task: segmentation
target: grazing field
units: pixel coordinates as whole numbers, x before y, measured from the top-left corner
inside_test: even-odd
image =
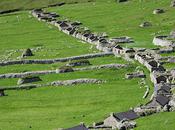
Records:
[[[0,111],[1,109],[0,129],[10,130],[14,129],[23,130],[33,129],[34,130],[45,130],[62,127],[68,127],[83,121],[90,125],[93,121],[97,121],[101,120],[111,112],[126,110],[133,106],[146,102],[142,97],[145,91],[145,88],[140,88],[139,83],[138,85],[139,80],[131,80],[125,81],[124,76],[126,72],[132,72],[137,65],[136,64],[128,69],[117,70],[113,69],[109,69],[93,71],[76,72],[64,74],[53,74],[41,76],[42,81],[37,83],[45,83],[54,81],[81,78],[94,78],[106,80],[105,84],[96,85],[92,84],[82,85],[77,85],[73,87],[58,87],[42,88],[25,91],[6,91],[7,96],[0,99],[1,100]],[[1,51],[1,61],[6,59],[10,60],[17,59],[21,56],[22,52],[25,48],[39,48],[34,54],[34,56],[30,59],[37,59],[58,58],[98,52],[93,46],[92,46],[70,37],[60,32],[55,28],[46,24],[37,21],[29,16],[28,12],[19,12],[14,14],[4,15],[0,17],[1,39],[0,43]],[[17,65],[0,67],[0,74],[9,73],[14,73],[27,71],[46,70],[53,70],[67,63],[55,63],[57,64],[43,65]],[[108,64],[113,63],[126,64],[127,62],[120,58],[116,58],[113,56],[108,56],[108,57],[89,59],[90,63],[94,65]],[[7,86],[13,86],[17,84],[17,79],[1,79],[0,83],[2,87]],[[7,55],[10,51],[13,54],[7,57]]]
[[[147,0],[140,2],[137,0],[132,0],[126,3],[121,4],[117,4],[112,0],[100,0],[94,3],[87,3],[72,5],[67,5],[60,7],[51,8],[48,10],[53,11],[54,11],[63,16],[69,19],[77,20],[82,22],[85,26],[92,30],[96,32],[106,32],[109,36],[113,37],[120,36],[129,36],[135,39],[136,43],[126,46],[139,47],[145,47],[147,48],[154,47],[152,43],[153,37],[160,34],[166,34],[170,32],[174,26],[175,18],[174,13],[174,9],[170,7],[170,4],[171,0],[153,0],[151,1]],[[166,13],[158,15],[159,16],[152,14],[152,13],[155,8],[162,8],[166,10]],[[148,21],[152,23],[153,26],[149,28],[145,29],[146,28],[140,28],[139,25],[145,21]]]
[[[146,88],[140,85],[141,79],[125,80],[125,74],[134,71],[140,64],[136,62],[128,62],[120,58],[112,56],[106,57],[94,58],[89,60],[92,65],[100,65],[113,63],[120,64],[129,64],[129,68],[115,69],[102,69],[91,71],[85,71],[60,74],[52,74],[40,76],[43,82],[37,82],[37,84],[50,82],[60,80],[66,80],[84,78],[93,78],[105,80],[107,82],[100,84],[87,84],[71,86],[53,87],[49,87],[27,90],[9,91],[5,92],[8,96],[0,97],[0,130],[52,130],[58,128],[67,128],[84,121],[88,126],[96,121],[101,121],[112,112],[119,112],[127,110],[132,107],[145,103],[148,101],[153,91],[153,86],[150,80],[148,70],[142,66],[139,68],[144,71],[147,77],[146,84],[151,88],[149,96],[145,99],[142,98],[145,92]],[[87,0],[64,0],[70,3],[78,1],[82,3],[73,4],[69,4],[59,7],[47,8],[46,10],[59,13],[64,18],[82,22],[84,26],[95,32],[106,32],[110,37],[127,36],[134,38],[135,43],[124,45],[130,47],[141,47],[150,48],[154,47],[152,41],[154,36],[160,34],[167,34],[174,26],[175,18],[173,9],[169,7],[171,0],[147,0],[140,2],[137,0],[133,0],[123,4],[117,4],[112,0],[96,0],[96,2],[87,2]],[[34,50],[34,56],[25,59],[40,59],[61,58],[99,52],[93,45],[80,41],[61,32],[53,26],[38,21],[30,15],[28,11],[21,11],[15,13],[0,15],[0,61],[21,59],[21,55],[24,49],[30,48]],[[170,113],[162,113],[153,115],[149,117],[141,118],[137,120],[138,124],[137,130],[174,130],[175,126],[174,122],[175,118],[175,112]],[[46,64],[22,65],[0,66],[0,74],[44,70],[54,70],[64,65],[69,62],[64,63]],[[2,0],[0,3],[1,10],[19,8],[21,7],[25,9],[45,6],[49,4],[60,2],[60,0],[53,0],[52,3],[48,0],[26,1],[17,0],[9,1]],[[0,79],[0,87],[8,87],[17,85],[18,79]],[[166,13],[156,16],[152,14],[153,9],[161,7],[166,9]],[[149,28],[140,28],[138,25],[145,21],[151,21],[153,26]],[[166,64],[166,68],[173,68],[175,64]]]
[[[26,1],[22,0],[11,0],[9,1],[5,0],[1,0],[0,3],[0,11],[4,11],[8,10],[19,9],[23,10],[36,8],[47,7],[48,5],[52,5],[57,4],[63,2],[69,4],[78,2],[79,3],[87,2],[90,0],[24,0]]]

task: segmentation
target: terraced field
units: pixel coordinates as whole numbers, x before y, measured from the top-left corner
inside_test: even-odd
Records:
[[[132,107],[146,103],[149,99],[153,91],[153,86],[150,80],[148,70],[135,61],[131,63],[121,58],[109,56],[95,58],[89,59],[91,66],[115,63],[116,64],[129,64],[129,68],[115,69],[102,69],[90,71],[73,72],[60,74],[52,74],[40,76],[42,81],[37,84],[50,82],[60,80],[65,80],[85,78],[93,78],[107,81],[101,84],[86,84],[70,86],[37,88],[29,90],[22,90],[4,91],[8,96],[1,97],[0,100],[0,130],[50,130],[58,128],[67,128],[84,121],[88,125],[102,120],[112,112],[119,112],[127,110]],[[59,7],[46,8],[47,11],[56,12],[61,15],[61,18],[67,18],[73,20],[82,22],[84,26],[95,32],[106,32],[110,37],[127,36],[133,37],[136,43],[122,45],[126,47],[140,47],[151,48],[155,47],[152,42],[154,36],[160,34],[167,34],[173,29],[175,20],[174,12],[174,8],[169,8],[170,0],[156,0],[150,1],[148,0],[140,2],[135,0],[122,4],[117,4],[110,0],[98,0],[95,2],[87,2],[84,0],[83,3],[69,4]],[[1,61],[21,59],[21,55],[24,49],[30,48],[33,49],[34,56],[23,59],[42,59],[61,58],[99,52],[94,46],[71,37],[61,32],[55,27],[43,22],[39,22],[30,15],[28,11],[21,11],[15,13],[0,15],[0,57]],[[173,130],[175,126],[174,121],[174,112],[169,113],[162,113],[143,118],[137,119],[138,130],[153,130],[157,129],[164,130]],[[62,63],[46,64],[13,65],[0,67],[0,74],[44,70],[55,70],[69,62]],[[146,84],[151,88],[149,96],[145,99],[142,98],[145,92],[145,88],[140,85],[141,79],[125,80],[125,74],[134,71],[139,66],[144,71],[147,77]],[[0,87],[8,87],[17,85],[18,78],[12,79],[0,79]],[[161,7],[165,8],[167,12],[158,16],[152,14],[153,9]],[[154,24],[152,27],[144,29],[137,26],[144,21],[150,21]],[[174,68],[174,64],[166,64],[167,69]],[[36,6],[31,3],[30,7],[39,7],[37,2]],[[5,1],[1,1],[0,5],[7,5]]]

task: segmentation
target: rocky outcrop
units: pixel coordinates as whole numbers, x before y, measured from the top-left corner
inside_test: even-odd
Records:
[[[112,44],[113,45],[121,44],[128,43],[132,43],[135,41],[130,37],[124,36],[126,37],[118,37],[109,39],[109,40]]]

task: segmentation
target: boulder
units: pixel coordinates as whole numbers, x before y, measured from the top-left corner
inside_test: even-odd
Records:
[[[138,25],[143,28],[144,27],[149,27],[153,25],[151,23],[146,21],[146,22],[141,23],[143,24]]]
[[[29,49],[27,49],[23,52],[22,57],[33,56],[33,54],[31,50],[32,49],[27,48]]]
[[[30,77],[20,78],[17,83],[19,85],[23,84],[36,82],[41,81],[43,81],[39,78],[41,77],[36,77],[38,76],[34,77]]]
[[[153,14],[160,14],[165,12],[164,9],[155,9],[153,12]]]

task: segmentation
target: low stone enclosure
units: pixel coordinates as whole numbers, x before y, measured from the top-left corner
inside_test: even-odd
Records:
[[[170,36],[158,36],[154,37],[153,41],[154,45],[166,47],[173,46],[174,48],[175,44],[175,39]]]

